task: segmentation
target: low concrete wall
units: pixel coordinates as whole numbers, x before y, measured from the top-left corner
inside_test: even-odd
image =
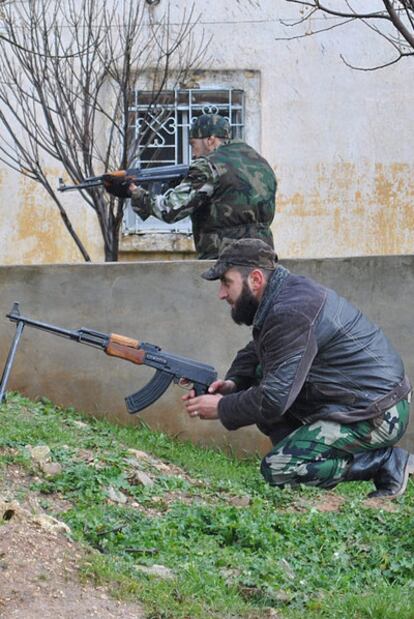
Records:
[[[235,353],[248,339],[250,330],[234,325],[230,318],[228,305],[217,299],[217,283],[201,280],[200,273],[208,265],[197,261],[170,262],[23,266],[0,266],[0,368],[2,368],[14,333],[14,326],[4,317],[10,310],[14,301],[20,301],[22,314],[68,328],[88,327],[99,331],[120,333],[159,345],[165,350],[216,365],[220,375],[224,373]],[[72,406],[98,417],[103,417],[125,424],[137,424],[140,418],[153,427],[182,438],[205,444],[227,447],[240,454],[266,451],[269,442],[254,428],[246,428],[229,434],[217,421],[208,422],[187,418],[180,401],[183,390],[172,385],[159,401],[139,416],[129,416],[125,409],[124,397],[142,387],[152,374],[152,370],[108,357],[95,349],[27,328],[23,334],[8,388],[18,390],[30,397],[45,396],[63,406]],[[292,271],[310,276],[335,289],[357,305],[381,326],[402,355],[410,377],[414,377],[414,342],[413,319],[414,283],[414,255],[293,261],[283,262]],[[414,424],[404,438],[404,445],[414,445]]]

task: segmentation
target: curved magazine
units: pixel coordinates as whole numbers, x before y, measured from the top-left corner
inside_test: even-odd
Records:
[[[143,388],[127,397],[125,399],[128,412],[132,414],[139,412],[149,406],[159,398],[164,393],[171,383],[173,379],[172,375],[158,369],[152,378]]]

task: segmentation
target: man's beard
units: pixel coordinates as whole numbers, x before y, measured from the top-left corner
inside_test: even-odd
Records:
[[[231,317],[238,325],[244,324],[249,326],[252,325],[259,303],[258,299],[254,296],[249,287],[246,280],[245,280],[239,297],[231,309]]]

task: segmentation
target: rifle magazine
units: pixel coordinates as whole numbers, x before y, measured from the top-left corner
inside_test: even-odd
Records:
[[[161,370],[157,370],[155,374],[152,378],[143,388],[131,395],[125,398],[127,409],[130,414],[134,414],[139,412],[149,406],[159,398],[164,393],[171,383],[174,377]]]

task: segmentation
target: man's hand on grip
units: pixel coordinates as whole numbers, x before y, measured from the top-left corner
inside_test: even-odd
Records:
[[[215,381],[210,385],[208,389],[208,393],[216,393],[224,395],[227,395],[234,392],[236,389],[236,384],[231,380],[224,380],[220,379]]]
[[[190,417],[198,417],[201,419],[218,419],[218,403],[223,396],[219,394],[210,394],[194,397],[194,391],[193,390],[181,398],[185,403],[186,409]]]
[[[132,199],[132,207],[135,213],[139,215],[144,221],[152,214],[151,209],[149,195],[148,191],[137,185],[133,183],[130,186],[131,195]]]
[[[131,193],[130,186],[133,181],[133,177],[124,175],[108,174],[103,174],[103,183],[106,190],[110,194],[120,198],[127,198],[131,197]]]

